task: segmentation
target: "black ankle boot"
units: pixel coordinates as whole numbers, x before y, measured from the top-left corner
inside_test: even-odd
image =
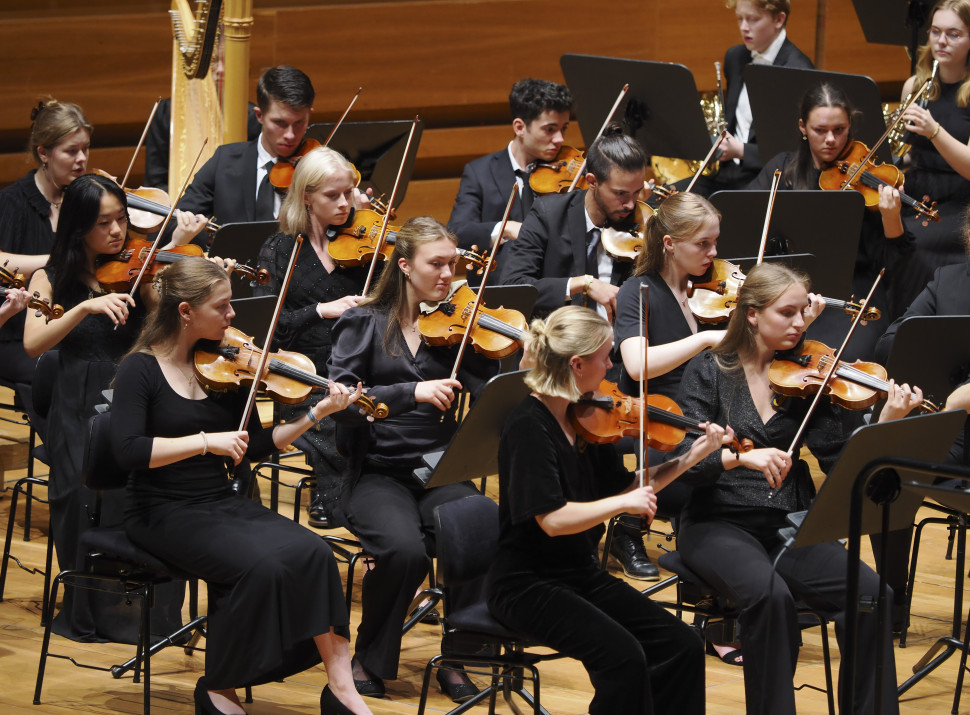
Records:
[[[308,523],[311,527],[323,529],[328,529],[332,527],[331,521],[325,507],[325,501],[322,494],[315,494],[312,499],[308,509]]]
[[[610,552],[620,563],[625,574],[629,577],[637,580],[652,581],[659,581],[659,568],[651,562],[645,551],[641,534],[637,531],[631,531],[619,525],[614,531]]]

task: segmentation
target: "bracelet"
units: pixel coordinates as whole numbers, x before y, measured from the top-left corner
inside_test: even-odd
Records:
[[[201,456],[205,456],[208,452],[208,448],[207,437],[204,431],[199,431],[203,441],[203,446]]]
[[[316,426],[321,422],[323,418],[316,419],[314,415],[311,407],[307,410],[306,416],[310,421],[312,426]]]
[[[594,278],[592,275],[586,274],[584,277],[584,281],[583,294],[588,295],[590,289]]]
[[[932,134],[928,136],[928,139],[932,141],[939,133],[941,128],[941,124],[938,122],[935,130]]]

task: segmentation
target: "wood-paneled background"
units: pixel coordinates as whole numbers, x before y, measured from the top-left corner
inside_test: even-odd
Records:
[[[569,52],[683,63],[691,70],[701,92],[715,87],[713,64],[739,39],[734,16],[721,0],[621,0],[607,6],[585,0],[255,0],[250,76],[253,100],[256,80],[264,68],[283,63],[300,67],[312,78],[317,94],[312,121],[335,121],[358,86],[364,86],[351,120],[408,119],[418,113],[426,123],[414,175],[403,209],[404,216],[429,213],[446,221],[464,162],[502,146],[509,138],[507,94],[515,80],[527,76],[563,81],[558,57]],[[31,108],[45,95],[79,103],[95,126],[90,166],[123,174],[155,98],[170,95],[171,33],[167,0],[4,0],[0,5],[0,43],[4,57],[0,93],[0,186],[12,182],[31,166],[25,152]],[[816,57],[818,1],[794,0],[789,37],[823,69],[869,75],[879,84],[885,101],[898,101],[899,90],[910,63],[903,48],[866,43],[850,0],[828,0],[824,16],[824,57]],[[144,167],[141,156],[129,185],[137,185]],[[580,146],[579,130],[573,125],[567,139]]]

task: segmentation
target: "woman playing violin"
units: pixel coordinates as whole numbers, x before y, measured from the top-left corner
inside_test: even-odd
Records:
[[[338,513],[376,561],[362,583],[362,615],[356,642],[353,677],[361,694],[382,698],[385,692],[384,680],[398,678],[402,623],[414,594],[428,573],[427,543],[433,531],[433,506],[476,493],[469,482],[426,489],[412,475],[424,454],[443,447],[455,432],[456,393],[464,388],[474,392],[497,365],[469,351],[463,357],[457,380],[450,377],[458,349],[428,346],[422,341],[417,325],[421,302],[439,302],[448,297],[457,261],[456,239],[444,226],[428,216],[409,219],[397,233],[393,255],[371,294],[357,306],[344,311],[334,327],[328,378],[346,384],[367,383],[370,397],[389,406],[389,418],[367,423],[352,409],[338,415],[338,444],[350,463]],[[440,672],[439,683],[454,700],[471,698],[477,691],[462,673]]]
[[[704,652],[686,626],[626,583],[597,567],[597,545],[603,532],[602,523],[618,513],[642,514],[651,519],[656,511],[656,493],[686,469],[717,448],[725,437],[724,429],[711,423],[686,454],[650,471],[650,484],[640,487],[638,478],[625,469],[612,446],[583,443],[566,415],[568,405],[597,388],[611,366],[612,334],[609,324],[592,310],[568,305],[531,324],[526,353],[534,367],[525,379],[532,391],[504,423],[499,450],[500,526],[499,552],[487,578],[488,607],[493,616],[521,635],[583,662],[595,691],[589,713],[704,713]]]
[[[917,197],[927,194],[938,204],[941,221],[924,226],[916,224],[912,229],[916,239],[916,254],[895,288],[899,296],[899,315],[928,283],[936,268],[964,261],[960,230],[963,208],[970,200],[970,92],[970,0],[939,0],[932,10],[928,42],[919,48],[916,74],[904,83],[902,94],[904,98],[917,89],[932,75],[934,60],[938,63],[937,73],[930,88],[925,108],[914,103],[903,115],[912,149],[907,155],[910,167],[905,177],[909,193]]]
[[[57,349],[58,363],[50,412],[47,443],[51,458],[50,510],[59,568],[66,569],[81,565],[77,538],[88,525],[87,511],[95,496],[80,484],[87,421],[95,405],[104,401],[101,391],[109,387],[118,360],[133,344],[147,305],[154,302],[150,284],[144,284],[137,301],[129,295],[102,293],[94,275],[97,257],[121,251],[127,235],[127,207],[125,194],[113,181],[91,174],[76,178],[65,190],[55,238],[47,265],[33,273],[28,291],[66,309],[61,319],[49,321],[28,311],[24,334],[24,349],[34,359],[47,350]],[[109,639],[134,641],[137,636],[137,608],[121,619],[116,611],[122,597],[80,590],[66,593],[65,605],[54,624],[58,633],[81,640]],[[161,633],[170,632],[165,621],[179,623],[180,598],[159,598],[159,604],[170,610],[152,619]],[[189,241],[191,233],[181,232],[176,240]],[[113,506],[120,508],[120,496],[114,506],[107,496],[109,515]]]
[[[276,335],[277,347],[303,353],[312,359],[318,374],[325,376],[332,343],[331,335],[335,321],[346,309],[357,305],[366,276],[366,267],[343,268],[336,265],[328,252],[330,230],[349,222],[355,207],[355,180],[352,165],[336,151],[321,147],[308,152],[297,165],[290,188],[280,208],[280,232],[267,239],[260,252],[258,267],[268,269],[271,282],[258,292],[277,294],[284,277],[293,246],[294,236],[302,234],[308,238],[298,257],[280,317]],[[304,436],[303,442],[316,477],[316,486],[308,511],[311,526],[327,527],[338,493],[339,475],[346,465],[336,448],[334,422],[329,418],[323,420]],[[282,415],[285,420],[301,413],[322,398],[315,393],[304,404],[283,406]]]
[[[349,620],[336,563],[328,546],[305,528],[235,493],[226,475],[226,459],[237,465],[245,455],[261,456],[287,445],[321,419],[353,402],[362,392],[334,384],[328,396],[291,421],[264,430],[255,411],[246,430],[238,431],[246,395],[244,391],[207,395],[193,373],[193,354],[199,340],[221,341],[233,315],[230,284],[225,270],[209,261],[191,256],[163,270],[157,280],[158,302],[134,346],[119,367],[112,407],[112,445],[122,466],[133,471],[126,494],[125,529],[133,541],[160,558],[208,582],[210,604],[205,671],[194,692],[196,714],[244,713],[234,688],[282,679],[323,661],[330,681],[321,695],[321,713],[370,713],[352,685],[349,655]],[[267,606],[274,615],[265,619]]]
[[[809,400],[789,399],[778,405],[766,377],[776,351],[793,349],[802,338],[809,306],[806,278],[778,264],[761,264],[748,273],[723,340],[710,352],[695,356],[685,371],[678,399],[685,415],[695,420],[726,423],[755,442],[754,450],[737,454],[721,448],[680,477],[695,486],[682,515],[677,547],[689,568],[740,608],[739,621],[745,645],[743,664],[748,715],[795,715],[792,681],[798,654],[799,636],[794,601],[797,597],[841,623],[845,607],[846,550],[836,542],[786,551],[775,566],[772,561],[782,546],[777,534],[789,512],[807,509],[815,491],[807,465],[799,459],[799,445],[792,456],[787,451],[807,412]],[[832,467],[850,431],[843,410],[822,401],[809,422],[803,438],[825,472]],[[875,663],[869,654],[860,653],[856,671],[857,713],[873,713]],[[881,420],[901,416],[917,404],[908,387],[893,387]],[[883,713],[898,713],[892,651],[886,650]],[[860,615],[860,642],[876,642],[877,613]],[[878,596],[878,576],[863,564],[861,576],[861,595]],[[690,450],[691,437],[679,449]]]
[[[778,154],[768,162],[764,169],[747,188],[765,190],[770,188],[774,171],[781,169],[782,175],[779,188],[783,190],[819,190],[819,178],[823,170],[830,169],[852,143],[852,123],[856,114],[844,92],[833,84],[821,83],[807,92],[801,100],[798,125],[801,141],[798,151]],[[887,271],[873,297],[872,304],[891,314],[893,308],[902,298],[895,296],[899,280],[909,280],[903,274],[908,271],[909,261],[902,260],[911,255],[913,244],[912,221],[902,223],[900,190],[884,184],[879,189],[878,212],[865,211],[852,284],[853,293],[860,298],[868,294],[880,269],[886,267]],[[858,327],[845,356],[850,359],[871,357],[875,342],[889,321],[883,320]],[[813,329],[813,336],[829,344],[840,344],[850,324],[838,311],[827,311]]]

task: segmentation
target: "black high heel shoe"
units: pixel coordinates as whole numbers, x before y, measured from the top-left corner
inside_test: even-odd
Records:
[[[320,709],[321,715],[355,715],[354,712],[340,701],[330,688],[328,683],[322,691],[320,701]]]
[[[195,715],[226,715],[222,711],[215,706],[209,696],[208,691],[204,684],[204,678],[199,677],[194,692]]]

